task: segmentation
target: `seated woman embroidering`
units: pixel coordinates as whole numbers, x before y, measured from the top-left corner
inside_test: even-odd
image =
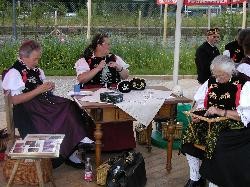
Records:
[[[214,58],[210,67],[213,76],[208,79],[198,90],[195,95],[194,98],[197,103],[197,109],[207,109],[205,116],[214,115],[227,117],[227,120],[213,122],[210,127],[210,131],[208,134],[208,125],[206,121],[194,118],[185,132],[183,138],[183,143],[181,149],[182,153],[186,155],[190,169],[190,178],[185,187],[204,186],[205,184],[204,180],[202,180],[199,171],[201,162],[204,158],[208,159],[212,159],[214,156],[214,152],[219,134],[228,130],[233,129],[240,129],[244,128],[244,123],[240,121],[240,117],[234,114],[239,104],[241,94],[242,86],[244,89],[246,81],[236,75],[235,72],[236,72],[234,62],[230,58],[226,56],[221,55]],[[202,150],[195,147],[194,144],[205,145],[205,151]]]
[[[93,38],[91,43],[85,50],[82,57],[75,63],[75,67],[77,75],[77,78],[82,88],[86,89],[90,88],[111,87],[116,87],[119,82],[124,79],[127,79],[129,75],[128,69],[129,65],[124,62],[121,57],[114,54],[110,53],[110,42],[108,34],[96,34]],[[107,151],[111,151],[135,148],[135,142],[133,128],[133,121],[124,122],[108,123],[102,126],[103,134],[102,141],[103,145],[102,150]]]
[[[221,132],[218,138],[214,156],[210,159],[204,159],[201,166],[200,171],[201,175],[208,180],[215,184],[214,187],[218,185],[228,187],[243,187],[250,186],[250,174],[249,170],[250,166],[250,112],[250,82],[246,82],[242,89],[238,108],[237,106],[237,110],[227,111],[227,117],[230,118],[234,117],[236,119],[241,120],[244,124],[244,128],[236,129],[232,129],[225,131]],[[250,79],[250,29],[245,29],[240,32],[239,37],[239,44],[243,46],[245,56],[237,67],[238,72],[239,75],[249,81]]]
[[[43,71],[38,66],[38,65],[42,50],[38,42],[32,40],[28,40],[23,42],[19,49],[19,58],[8,71],[4,76],[2,85],[3,89],[10,92],[10,98],[13,105],[13,115],[15,127],[17,127],[22,138],[24,138],[28,133],[43,134],[65,134],[65,137],[61,145],[60,152],[60,156],[65,159],[65,163],[77,168],[82,168],[83,164],[76,154],[75,149],[79,142],[86,142],[88,135],[92,133],[92,127],[87,127],[85,120],[79,107],[72,101],[68,99],[53,95],[52,92],[55,87],[54,82],[45,82],[45,76]],[[60,162],[54,162],[54,168],[60,165],[63,161],[61,158]]]

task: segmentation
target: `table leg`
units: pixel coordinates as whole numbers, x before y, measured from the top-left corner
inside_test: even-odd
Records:
[[[54,179],[52,175],[50,175],[49,178],[50,182],[51,182],[53,187],[57,187],[56,186]]]
[[[167,140],[168,140],[167,151],[167,162],[166,166],[167,172],[170,172],[172,168],[171,162],[172,156],[172,152],[174,137],[175,127],[176,129],[175,125],[171,124],[169,124],[167,128],[169,129],[167,130],[169,134]]]
[[[94,133],[96,148],[95,147],[96,163],[96,168],[100,165],[101,161],[101,148],[102,144],[101,139],[103,134],[101,128],[101,124],[97,123],[96,125],[96,129]]]
[[[41,167],[41,159],[39,159],[35,161],[36,169],[39,182],[39,187],[44,187],[43,174]]]
[[[13,169],[8,182],[7,187],[10,187],[13,181],[18,168],[19,164],[21,160],[17,160],[14,165]]]
[[[148,125],[147,130],[147,144],[148,152],[151,152],[152,148],[151,142],[152,128],[152,122]]]

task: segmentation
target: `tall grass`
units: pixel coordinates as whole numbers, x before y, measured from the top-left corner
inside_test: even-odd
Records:
[[[166,46],[162,45],[160,38],[145,37],[129,38],[120,37],[116,36],[112,36],[111,39],[112,46],[111,51],[124,59],[130,66],[130,70],[131,74],[157,75],[172,74],[174,61],[174,49],[173,40],[169,40]],[[66,42],[62,42],[58,39],[53,37],[51,38],[44,38],[40,40],[43,50],[42,56],[40,62],[40,67],[45,70],[47,75],[75,75],[74,64],[83,52],[88,43],[84,38],[76,37],[67,38]],[[181,44],[180,53],[179,70],[179,74],[196,74],[196,69],[194,61],[194,54],[197,46],[196,41],[191,42],[184,39]],[[20,42],[7,42],[2,44],[0,51],[1,64],[0,69],[1,71],[11,66],[17,58],[17,52]]]

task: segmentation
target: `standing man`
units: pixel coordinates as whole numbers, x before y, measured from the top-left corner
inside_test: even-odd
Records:
[[[198,75],[197,79],[200,84],[202,84],[211,76],[210,67],[212,60],[217,56],[221,54],[216,46],[219,41],[220,37],[219,30],[218,28],[212,28],[207,31],[207,41],[197,48],[195,56],[195,61],[197,69],[197,73]]]

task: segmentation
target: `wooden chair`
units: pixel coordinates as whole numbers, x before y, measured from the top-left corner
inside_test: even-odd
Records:
[[[13,116],[13,106],[10,100],[10,91],[6,90],[3,90],[4,98],[4,104],[6,115],[7,132],[9,134],[10,138],[9,139],[12,146],[15,140],[15,130]],[[5,75],[8,71],[6,68],[4,71],[3,69],[2,76],[2,82],[3,80]]]
[[[13,106],[10,100],[10,96],[9,95],[10,93],[8,91],[4,90],[4,102],[6,115],[7,131],[9,135],[9,139],[11,144],[13,144],[15,140],[15,130],[13,116]]]

